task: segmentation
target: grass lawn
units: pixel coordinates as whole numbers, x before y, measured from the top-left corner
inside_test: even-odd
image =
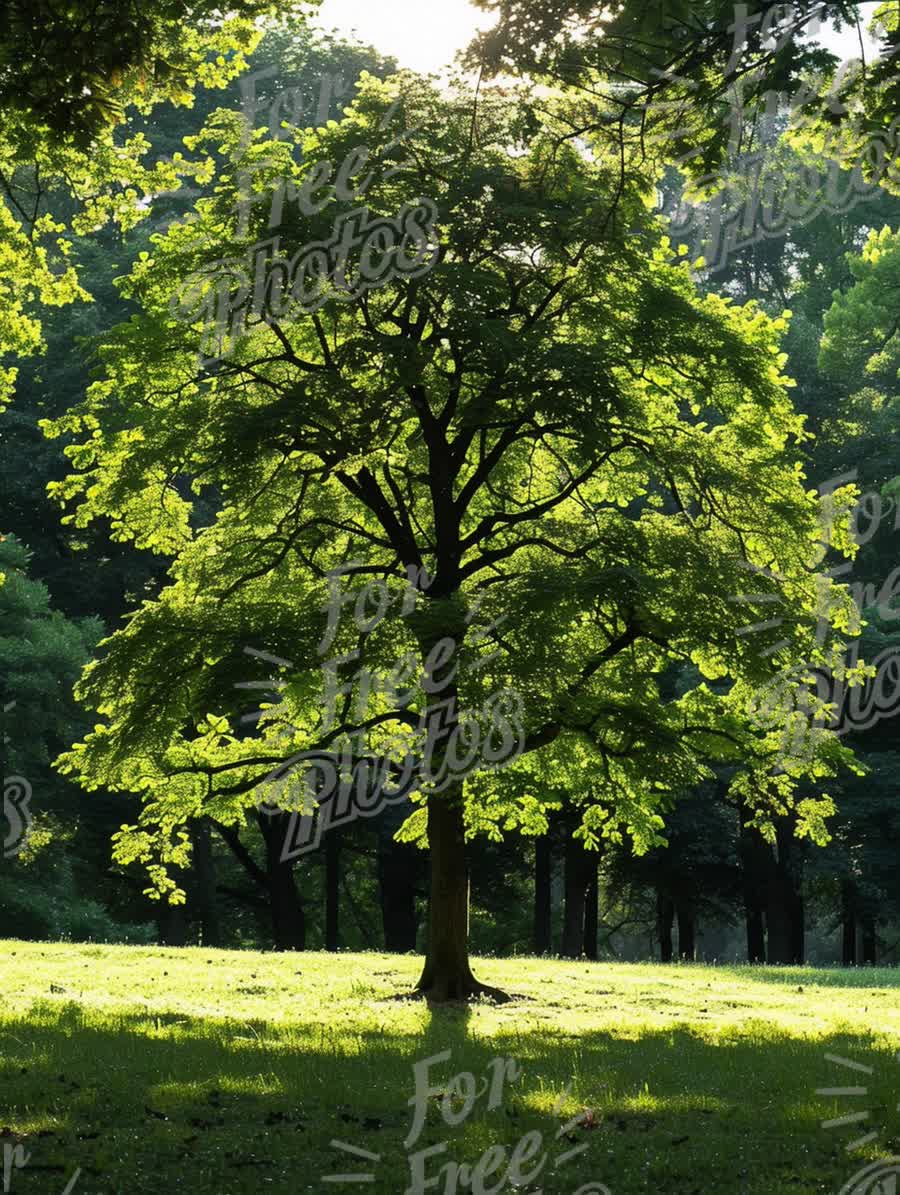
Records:
[[[420,960],[386,955],[268,954],[0,941],[4,995],[0,1016],[0,1192],[4,1152],[11,1195],[61,1195],[79,1168],[72,1195],[146,1195],[182,1191],[197,1195],[372,1191],[401,1195],[411,1187],[413,1165],[433,1184],[411,1189],[442,1194],[516,1191],[573,1194],[670,1192],[685,1195],[777,1195],[838,1191],[869,1162],[900,1154],[900,972],[610,964],[527,959],[478,961],[478,976],[517,995],[508,1005],[438,1008],[393,998],[413,985]],[[449,1050],[451,1058],[420,1069],[431,1087],[445,1088],[453,1076],[470,1071],[477,1084],[476,1102],[467,1101],[468,1079],[457,1080],[447,1096],[423,1098],[424,1124],[410,1145],[416,1086],[413,1065]],[[326,1181],[326,1175],[372,1174],[370,1182]],[[869,1118],[826,1128],[821,1122],[866,1112]],[[480,1171],[454,1173],[452,1162],[474,1166],[492,1144]],[[857,1094],[816,1094],[821,1088],[852,1088]],[[895,1191],[889,1180],[865,1192]]]

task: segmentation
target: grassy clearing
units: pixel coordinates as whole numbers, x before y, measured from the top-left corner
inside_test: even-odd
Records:
[[[30,1162],[11,1174],[10,1195],[58,1195],[79,1166],[75,1195],[139,1195],[171,1191],[221,1195],[357,1191],[360,1184],[324,1182],[324,1176],[369,1171],[375,1178],[361,1189],[400,1195],[412,1185],[408,1153],[447,1143],[424,1164],[430,1179],[451,1159],[473,1165],[491,1144],[514,1145],[532,1131],[519,1174],[527,1177],[545,1154],[549,1160],[535,1178],[516,1187],[501,1165],[488,1171],[480,1190],[573,1195],[584,1183],[604,1183],[614,1195],[665,1191],[685,1195],[778,1195],[834,1191],[869,1161],[900,1153],[900,972],[603,964],[528,959],[479,961],[478,976],[519,996],[510,1005],[439,1009],[392,998],[415,982],[419,960],[385,955],[270,954],[9,942],[0,942],[5,996],[0,1016],[0,1154],[20,1136]],[[468,1070],[485,1086],[494,1058],[513,1058],[522,1070],[492,1110],[487,1089],[466,1117],[458,1089],[446,1107],[456,1126],[444,1123],[440,1098],[430,1100],[422,1135],[406,1150],[413,1116],[414,1063],[448,1050],[452,1059],[429,1072],[435,1087]],[[868,1121],[826,1129],[820,1122],[864,1110]],[[446,1175],[426,1190],[442,1195],[480,1188],[448,1182]],[[857,1096],[815,1094],[824,1087],[866,1088]],[[873,1068],[869,1074],[827,1060],[829,1053]],[[340,1151],[333,1138],[378,1157],[378,1161]],[[869,1131],[877,1136],[851,1153],[844,1147]],[[588,1147],[553,1170],[553,1160],[583,1144]],[[557,1132],[587,1108],[589,1121]]]

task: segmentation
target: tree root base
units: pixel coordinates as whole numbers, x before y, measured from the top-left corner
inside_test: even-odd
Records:
[[[436,984],[425,987],[419,986],[402,998],[409,999],[424,999],[430,1004],[465,1004],[482,1001],[498,1005],[507,1003],[513,1000],[514,996],[499,989],[473,980],[464,984]]]

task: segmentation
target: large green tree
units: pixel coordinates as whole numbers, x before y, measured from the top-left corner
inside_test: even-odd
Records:
[[[574,114],[562,100],[532,106],[491,90],[445,98],[411,75],[383,82],[365,77],[345,120],[273,143],[261,129],[249,143],[233,114],[215,115],[195,147],[219,156],[216,190],[186,222],[170,227],[124,285],[144,311],[112,334],[101,351],[105,372],[81,405],[47,429],[83,437],[69,452],[76,472],[55,490],[79,525],[111,516],[116,536],[176,557],[169,586],[108,641],[80,690],[103,721],[63,762],[86,785],[143,792],[143,817],[119,838],[119,857],[144,859],[160,892],[172,888],[164,869],[187,858],[186,822],[206,815],[239,827],[262,796],[294,811],[335,798],[335,785],[304,790],[303,753],[343,750],[367,803],[407,771],[417,805],[405,836],[427,836],[432,872],[428,950],[419,989],[440,1000],[479,992],[467,955],[466,836],[541,825],[543,793],[591,788],[604,798],[584,811],[582,837],[628,832],[643,847],[658,843],[667,802],[722,757],[737,764],[732,789],[764,824],[772,808],[792,808],[796,774],[830,774],[843,752],[827,735],[773,774],[781,728],[759,729],[746,715],[750,692],[796,658],[832,658],[811,636],[823,584],[813,565],[817,505],[793,456],[802,425],[790,405],[778,339],[784,323],[695,289],[686,260],[668,245],[651,213],[654,180],[624,150],[564,144]],[[386,221],[417,204],[419,246],[381,240],[365,264],[355,250],[333,277],[319,270],[315,310],[290,307],[285,259],[362,221],[360,206]],[[266,309],[219,333],[225,354],[212,362],[208,312],[233,258],[232,307],[240,297],[240,255],[252,250],[271,273]],[[279,698],[248,733],[235,684],[255,679],[242,649],[266,650]],[[496,694],[522,696],[520,758],[503,759]],[[362,634],[347,608],[334,620],[334,570],[347,570],[340,586],[379,581],[356,611],[371,622]],[[787,603],[786,625],[740,636],[760,591]],[[828,801],[795,803],[799,831],[818,833]],[[215,519],[194,527],[191,496],[214,492],[221,502]],[[322,641],[339,664],[340,701],[323,680]],[[472,750],[469,774],[440,772],[460,743]],[[358,287],[364,263],[382,284]],[[253,203],[241,184],[252,166]],[[336,177],[320,163],[345,163]],[[831,602],[837,624],[847,603]]]

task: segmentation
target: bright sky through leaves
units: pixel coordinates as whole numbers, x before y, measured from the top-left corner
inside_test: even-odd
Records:
[[[345,35],[355,31],[361,40],[372,44],[383,53],[394,55],[402,66],[425,72],[436,72],[451,63],[455,54],[467,45],[476,29],[489,27],[494,23],[491,16],[476,9],[466,0],[394,0],[324,0],[315,22],[326,28],[337,28]]]
[[[362,41],[372,44],[383,53],[394,55],[402,66],[425,72],[439,71],[451,63],[455,54],[467,45],[476,29],[490,27],[493,17],[476,9],[466,0],[391,0],[324,0],[315,22],[328,29],[336,28],[345,34],[356,33]],[[845,57],[858,56],[858,42],[856,30],[845,30],[840,33],[829,29],[822,38],[829,49]],[[868,22],[877,4],[869,3],[862,5],[864,23]],[[867,37],[865,41],[867,54],[872,54],[873,45]]]

